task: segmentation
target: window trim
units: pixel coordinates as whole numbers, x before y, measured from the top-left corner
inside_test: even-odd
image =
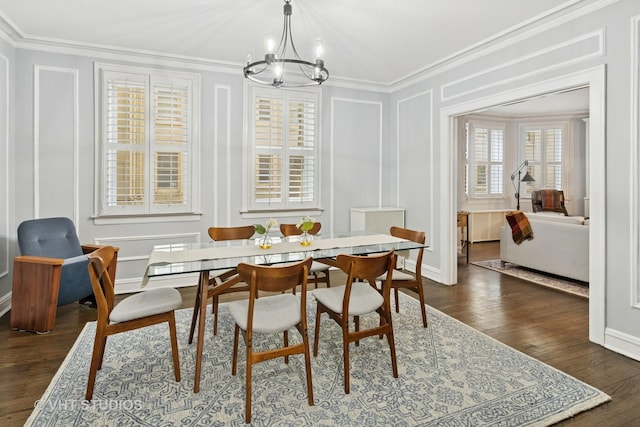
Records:
[[[322,171],[321,167],[322,139],[322,90],[316,87],[306,88],[298,88],[284,91],[284,89],[268,88],[245,80],[243,86],[243,123],[242,204],[241,213],[243,218],[261,218],[266,216],[283,217],[294,213],[302,215],[313,215],[323,211],[321,204],[321,187]],[[314,165],[315,169],[314,184],[314,202],[304,204],[288,203],[273,207],[255,205],[253,201],[253,182],[255,175],[254,117],[255,107],[254,101],[256,92],[272,92],[270,91],[284,93],[302,93],[315,98],[315,107],[316,113],[315,122]],[[289,111],[286,107],[283,115],[288,116]],[[283,182],[289,182],[287,177]]]
[[[94,145],[95,149],[94,158],[94,209],[93,220],[97,224],[148,222],[144,218],[157,219],[161,221],[188,221],[195,220],[201,216],[200,167],[201,150],[200,139],[200,120],[201,102],[200,98],[201,78],[200,74],[138,66],[94,62]],[[145,204],[143,210],[129,209],[123,209],[121,213],[114,213],[105,208],[105,199],[106,195],[104,162],[105,158],[103,139],[105,126],[104,117],[104,73],[135,74],[145,76],[150,82],[171,79],[187,80],[190,87],[191,103],[190,126],[189,169],[186,178],[190,187],[190,199],[184,209],[171,209],[155,211],[149,210],[150,202]],[[150,122],[149,115],[154,113],[149,111],[145,120],[145,126],[148,135],[145,146],[154,144],[148,139],[153,136],[149,134]],[[151,163],[147,162],[145,168],[145,177],[149,176],[155,172],[148,167]],[[150,84],[148,89],[150,97],[154,85]],[[148,191],[154,190],[151,186],[147,186]],[[145,197],[152,197],[151,193]]]

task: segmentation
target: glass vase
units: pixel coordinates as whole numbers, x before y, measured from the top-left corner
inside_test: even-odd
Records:
[[[271,248],[272,244],[272,240],[271,237],[266,234],[264,236],[260,238],[259,242],[259,246],[263,249],[267,249]]]
[[[312,241],[312,235],[310,235],[307,231],[303,231],[303,233],[300,238],[299,243],[303,246],[307,246],[311,245]]]

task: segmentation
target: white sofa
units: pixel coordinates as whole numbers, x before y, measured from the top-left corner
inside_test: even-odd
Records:
[[[511,229],[506,220],[501,229],[500,252],[500,259],[504,262],[509,262],[525,267],[585,282],[589,282],[589,224],[581,217],[568,217],[557,215],[527,213],[534,237],[532,240],[526,240],[519,245],[514,244]]]

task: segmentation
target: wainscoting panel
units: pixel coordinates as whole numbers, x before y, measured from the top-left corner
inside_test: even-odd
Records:
[[[65,216],[71,218],[78,228],[80,223],[79,219],[78,190],[79,181],[78,170],[79,165],[78,116],[78,70],[49,67],[36,66],[34,84],[34,218],[57,216]]]
[[[631,136],[630,151],[631,165],[630,176],[636,178],[630,182],[630,204],[631,208],[630,221],[630,235],[632,240],[629,263],[631,267],[630,276],[632,307],[640,310],[640,197],[638,193],[640,189],[640,106],[640,16],[635,16],[631,22],[631,78],[631,97]]]
[[[10,178],[9,151],[9,113],[10,109],[9,74],[9,59],[0,53],[0,101],[0,133],[0,166],[0,197],[0,246],[2,253],[0,257],[0,279],[8,275],[10,262],[9,249],[10,236],[11,238],[9,223],[9,183]],[[0,299],[0,314],[2,313]]]

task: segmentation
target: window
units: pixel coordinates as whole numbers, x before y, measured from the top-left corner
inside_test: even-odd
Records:
[[[250,112],[247,117],[249,133],[248,154],[248,166],[249,176],[247,189],[248,209],[256,211],[269,210],[310,209],[319,207],[318,194],[319,170],[318,166],[319,126],[319,93],[316,89],[312,91],[271,89],[249,85]]]
[[[467,129],[466,176],[467,181],[466,186],[467,194],[472,197],[499,197],[503,195],[504,171],[504,127],[493,125],[487,125],[474,122],[468,122]]]
[[[524,160],[528,160],[528,169],[530,173],[534,178],[536,182],[527,183],[527,193],[536,188],[563,189],[563,147],[565,143],[565,125],[530,126],[526,125],[522,127],[523,131],[522,139],[523,145]]]
[[[142,215],[176,213],[191,213],[196,209],[193,188],[198,179],[193,161],[197,146],[196,130],[199,107],[196,102],[199,84],[198,76],[126,67],[116,69],[98,65],[96,74],[99,79],[98,105],[100,132],[100,164],[98,181],[101,185],[100,192],[99,215]]]

